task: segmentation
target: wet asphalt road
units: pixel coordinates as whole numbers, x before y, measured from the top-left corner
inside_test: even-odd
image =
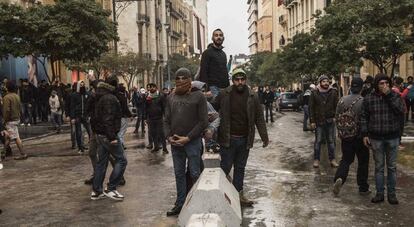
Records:
[[[75,150],[71,150],[67,134],[57,135],[28,142],[24,146],[31,157],[25,161],[7,160],[4,164],[4,169],[0,171],[0,209],[4,210],[0,217],[0,226],[176,226],[176,218],[165,218],[165,212],[172,207],[175,200],[175,183],[172,165],[171,155],[153,154],[144,149],[144,139],[129,133],[127,145],[128,166],[126,172],[127,185],[118,189],[127,198],[122,202],[114,202],[108,199],[97,201],[89,200],[90,188],[82,183],[89,176],[91,169],[88,156],[78,156]],[[370,201],[371,196],[359,196],[356,183],[355,164],[351,168],[351,173],[339,197],[334,197],[331,192],[334,170],[329,166],[326,151],[322,154],[321,168],[316,170],[312,168],[313,146],[313,133],[301,131],[301,113],[288,112],[278,115],[276,122],[268,125],[271,142],[269,148],[263,149],[258,137],[255,147],[251,150],[246,172],[245,193],[256,201],[254,207],[243,210],[243,226],[412,226],[414,202],[414,175],[409,171],[398,171],[397,191],[400,202],[399,206],[392,206],[387,203],[373,204]],[[374,191],[373,170],[371,167],[369,181]]]

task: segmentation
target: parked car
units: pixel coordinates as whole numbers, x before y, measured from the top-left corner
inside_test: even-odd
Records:
[[[280,110],[287,109],[291,109],[296,111],[299,110],[299,105],[298,98],[297,94],[296,94],[292,92],[285,92],[281,94],[279,100],[279,106]]]

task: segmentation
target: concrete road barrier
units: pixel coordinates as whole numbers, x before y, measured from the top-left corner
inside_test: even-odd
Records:
[[[219,153],[215,153],[205,152],[202,157],[203,163],[204,164],[204,168],[220,168],[221,157]]]
[[[208,214],[192,214],[189,220],[185,226],[188,227],[226,227],[226,226],[222,220],[219,215],[215,214],[208,213]]]
[[[238,192],[234,187],[227,179],[221,168],[205,168],[199,179],[188,194],[184,205],[178,219],[179,226],[186,226],[192,215],[196,214],[200,215],[209,214],[217,214],[223,222],[225,226],[232,227],[240,226],[242,220],[239,196]]]

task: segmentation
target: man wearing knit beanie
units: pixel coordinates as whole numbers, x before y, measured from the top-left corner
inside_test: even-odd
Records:
[[[370,193],[368,181],[369,155],[369,150],[365,145],[364,147],[362,136],[360,130],[360,123],[359,119],[362,109],[363,97],[360,95],[363,87],[363,80],[360,78],[353,78],[351,85],[351,94],[341,98],[336,109],[336,122],[339,136],[341,140],[342,159],[336,172],[334,180],[334,187],[333,191],[335,195],[339,194],[340,190],[347,179],[350,165],[352,164],[356,156],[358,160],[357,177],[357,183],[359,187],[359,191],[360,195],[367,195]]]
[[[185,68],[180,68],[175,74],[175,78],[176,88],[174,93],[168,96],[165,112],[164,123],[165,136],[171,144],[171,148],[176,182],[177,197],[174,208],[167,212],[167,216],[174,216],[179,214],[184,204],[187,193],[186,168],[187,162],[192,182],[196,182],[200,174],[200,159],[202,147],[201,135],[208,125],[208,120],[207,103],[206,99],[201,91],[197,91],[191,92],[191,74],[189,70]]]
[[[311,127],[316,130],[315,136],[314,151],[314,161],[313,168],[319,168],[320,157],[321,147],[323,141],[327,141],[330,163],[332,167],[339,167],[335,160],[335,114],[336,108],[338,101],[338,96],[337,91],[330,86],[330,82],[328,77],[324,75],[321,75],[318,80],[319,84],[315,90],[313,90],[309,100],[310,116]]]

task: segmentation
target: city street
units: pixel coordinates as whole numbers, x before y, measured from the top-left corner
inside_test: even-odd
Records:
[[[145,140],[133,134],[133,127],[128,128],[127,147],[128,166],[125,175],[127,184],[117,189],[126,196],[124,202],[115,202],[109,199],[90,201],[91,188],[82,182],[91,175],[91,165],[87,155],[79,156],[76,150],[71,150],[69,134],[64,133],[26,142],[25,148],[30,157],[25,161],[15,161],[11,159],[4,162],[4,169],[0,171],[0,209],[4,210],[0,217],[0,226],[176,226],[176,218],[167,218],[165,214],[173,205],[175,200],[175,183],[171,155],[153,154],[144,148]],[[313,133],[302,131],[302,114],[295,112],[277,113],[277,120],[268,126],[271,143],[267,149],[261,148],[261,142],[258,137],[255,146],[251,151],[246,172],[245,191],[249,198],[254,198],[256,202],[253,208],[243,209],[243,226],[408,226],[412,224],[412,209],[414,209],[414,173],[409,171],[398,171],[397,192],[401,205],[392,206],[385,202],[381,204],[370,203],[371,196],[359,196],[356,183],[355,164],[351,168],[351,172],[347,182],[344,186],[339,197],[334,197],[332,193],[333,175],[335,171],[328,164],[328,158],[325,150],[322,157],[320,170],[312,168],[313,156]],[[375,192],[372,164],[369,179],[371,190]]]

